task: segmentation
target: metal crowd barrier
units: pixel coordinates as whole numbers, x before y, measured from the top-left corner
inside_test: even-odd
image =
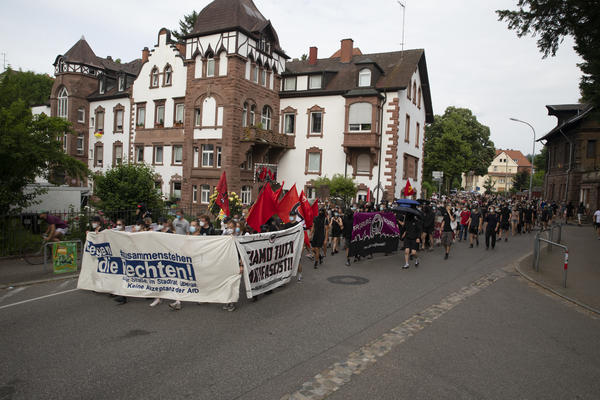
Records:
[[[541,237],[542,232],[538,232],[535,237],[534,246],[533,268],[537,272],[539,272],[539,267],[540,255],[541,249],[540,242],[543,242],[547,244],[548,252],[551,252],[552,247],[555,246],[563,249],[564,253],[563,278],[563,287],[566,288],[567,283],[568,261],[568,247],[559,243],[555,242],[551,240],[553,236],[553,232],[552,229],[549,233],[550,237],[548,239]],[[556,225],[559,227],[558,236],[558,240],[560,243],[561,237],[562,226]]]

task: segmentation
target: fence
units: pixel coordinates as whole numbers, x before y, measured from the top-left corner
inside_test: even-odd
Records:
[[[26,249],[40,248],[41,234],[47,230],[47,223],[35,213],[22,213],[10,215],[0,216],[0,256],[8,256],[21,255]],[[68,210],[59,210],[49,211],[49,214],[56,216],[65,222],[69,228],[65,240],[79,240],[84,241],[87,231],[91,229],[91,219],[95,216],[100,217],[102,226],[106,228],[114,227],[117,219],[122,219],[126,225],[134,225],[140,218],[140,211],[136,209],[124,210],[102,211],[89,207],[80,211]],[[177,211],[181,210],[188,220],[207,213],[206,204],[196,206],[172,207],[153,209],[149,209],[150,216],[154,222],[160,217],[173,219]]]
[[[553,246],[563,249],[564,253],[563,276],[563,287],[567,288],[568,256],[568,247],[559,243],[562,241],[562,224],[553,224],[547,231],[543,231],[536,233],[534,244],[533,267],[536,272],[539,272],[539,266],[541,254],[541,242],[547,243],[547,252],[551,254]],[[556,242],[552,241],[556,232]],[[541,237],[545,234],[549,235],[548,238]]]

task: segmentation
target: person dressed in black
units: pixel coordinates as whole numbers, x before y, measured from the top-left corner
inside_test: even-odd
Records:
[[[314,258],[314,268],[316,269],[318,264],[322,264],[323,257],[321,254],[322,247],[324,252],[327,250],[324,248],[325,240],[325,212],[322,208],[318,214],[313,220],[313,225],[311,229],[311,246],[313,250]]]
[[[343,227],[343,221],[338,209],[336,208],[334,211],[333,215],[330,220],[329,227],[330,235],[332,239],[332,244],[331,255],[338,253],[338,249]]]
[[[429,244],[429,251],[433,250],[433,234],[435,223],[435,213],[429,205],[424,206],[423,231],[421,237],[421,249],[425,250],[428,242]]]
[[[420,220],[412,215],[408,215],[402,223],[404,228],[403,231],[402,238],[404,242],[405,262],[403,269],[409,268],[409,260],[410,256],[415,257],[415,267],[418,267],[419,263],[419,259],[417,255],[417,251],[420,246],[420,240],[423,229],[423,225]]]
[[[485,235],[486,249],[487,251],[489,248],[491,238],[491,244],[493,250],[495,248],[496,240],[496,233],[498,232],[499,224],[499,216],[495,212],[494,208],[490,206],[487,216],[485,217],[486,227]]]
[[[455,217],[451,211],[449,204],[446,204],[445,208],[442,208],[441,211],[443,219],[441,229],[441,239],[442,245],[445,249],[445,254],[444,259],[448,259],[450,250],[453,240],[453,232],[452,228],[451,223],[455,221]]]
[[[482,216],[478,208],[474,207],[471,211],[470,217],[468,221],[468,228],[470,243],[470,248],[473,248],[473,241],[475,240],[477,246],[479,246],[479,242],[478,237],[481,230],[482,224]]]
[[[502,240],[502,236],[504,235],[504,240],[508,242],[508,232],[510,228],[510,216],[511,212],[507,205],[505,204],[504,203],[499,211],[500,213],[499,218],[500,216],[500,222],[499,226],[500,230],[499,240]]]
[[[346,255],[347,259],[345,265],[350,267],[350,258],[349,254],[350,250],[352,236],[353,224],[354,215],[352,209],[347,209],[344,215],[343,222],[343,226],[342,233],[345,241],[345,245]],[[356,256],[354,260],[357,260]]]

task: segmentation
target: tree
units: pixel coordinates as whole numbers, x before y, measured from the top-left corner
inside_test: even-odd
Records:
[[[488,127],[480,124],[470,110],[462,108],[448,107],[443,116],[436,116],[434,122],[425,130],[424,165],[426,181],[431,179],[432,171],[443,171],[446,186],[459,181],[461,174],[473,171],[475,175],[485,175],[489,166],[495,155],[494,145],[490,138],[490,131]]]
[[[155,188],[155,171],[150,167],[143,164],[121,164],[114,167],[102,174],[97,174],[94,178],[94,194],[99,200],[97,204],[104,212],[111,212],[127,210],[133,210],[138,205],[143,203],[149,209],[154,209],[161,208],[163,205],[160,192]]]
[[[31,71],[25,72],[13,70],[9,67],[4,73],[0,74],[0,108],[7,108],[16,100],[21,99],[25,102],[26,106],[30,106],[45,104],[49,102],[49,98],[54,79],[45,74],[37,74]]]
[[[495,182],[493,182],[492,178],[488,176],[488,177],[484,182],[483,186],[487,194],[493,193],[495,185]]]
[[[575,44],[574,48],[584,61],[578,65],[583,74],[579,85],[584,101],[600,107],[600,0],[519,0],[517,4],[517,10],[496,10],[499,21],[508,21],[508,29],[516,31],[518,38],[526,35],[539,36],[537,45],[544,58],[550,55],[554,56],[565,37],[570,36],[574,38]]]
[[[530,173],[527,171],[522,171],[517,173],[513,179],[513,183],[512,187],[517,191],[522,191],[529,188]]]
[[[198,14],[195,10],[190,14],[184,15],[183,19],[179,19],[179,30],[174,29],[171,31],[172,35],[177,41],[182,42],[185,36],[189,35],[193,31],[198,15]]]
[[[346,205],[350,204],[355,197],[357,193],[357,187],[354,181],[350,178],[348,178],[341,174],[335,174],[330,180],[329,186],[330,192],[330,196],[339,198],[343,200]]]
[[[73,177],[84,178],[88,172],[87,167],[81,162],[64,153],[61,142],[63,135],[71,133],[69,122],[59,118],[52,118],[45,115],[33,116],[29,107],[24,100],[16,100],[7,108],[0,107],[0,215],[6,214],[12,210],[16,211],[34,202],[36,197],[44,191],[39,188],[27,191],[27,185],[33,184],[38,177],[50,179],[52,174],[59,175],[66,174]]]

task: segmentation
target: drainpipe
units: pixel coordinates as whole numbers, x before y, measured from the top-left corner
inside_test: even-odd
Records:
[[[383,101],[380,107],[380,111],[379,132],[379,151],[378,174],[378,182],[376,198],[377,205],[379,202],[379,189],[384,189],[381,185],[381,167],[383,150],[382,147],[382,140],[383,134],[382,130],[383,128],[384,108],[387,101],[387,96],[385,92],[383,92]]]
[[[562,130],[562,128],[559,128],[559,131],[565,138],[569,143],[569,166],[567,172],[566,186],[565,193],[565,199],[564,197],[565,205],[568,201],[568,194],[569,188],[570,176],[572,169],[572,160],[573,146],[573,142],[566,136]]]

